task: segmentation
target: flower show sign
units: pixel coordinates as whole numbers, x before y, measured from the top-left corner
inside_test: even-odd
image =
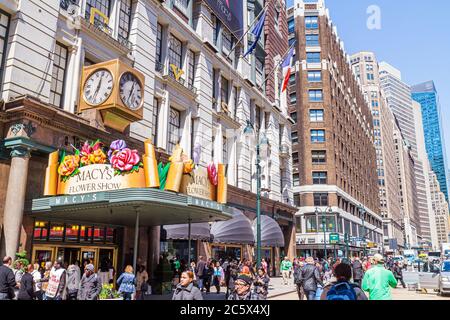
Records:
[[[44,196],[67,195],[75,195],[132,188],[158,188],[162,190],[185,194],[225,204],[227,193],[227,183],[225,165],[210,164],[206,170],[196,166],[179,145],[175,147],[169,163],[157,165],[154,147],[150,140],[144,141],[145,153],[140,157],[137,150],[129,149],[124,140],[117,140],[112,142],[109,148],[105,148],[99,140],[90,144],[86,141],[80,150],[75,148],[74,154],[68,155],[64,152],[55,151],[49,155],[49,162],[46,172],[44,192]]]

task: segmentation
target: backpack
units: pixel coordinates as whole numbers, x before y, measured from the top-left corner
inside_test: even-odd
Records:
[[[356,292],[355,291],[352,285],[347,282],[341,282],[332,286],[330,290],[328,291],[327,296],[327,300],[357,300]]]

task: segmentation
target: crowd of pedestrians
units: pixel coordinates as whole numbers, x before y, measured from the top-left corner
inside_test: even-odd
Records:
[[[111,261],[105,259],[101,263],[99,270],[95,273],[95,268],[91,261],[85,260],[83,266],[83,273],[80,267],[80,263],[76,261],[69,265],[64,265],[63,261],[59,259],[54,262],[46,261],[43,268],[38,264],[29,264],[24,266],[20,260],[13,263],[12,257],[4,257],[0,269],[0,300],[97,300],[102,290],[103,284],[113,284],[114,272]],[[127,266],[124,271],[117,280],[118,292],[122,295],[125,300],[131,299],[132,295],[136,296],[138,283],[141,285],[149,279],[144,267],[141,267],[136,277],[131,266]]]
[[[294,273],[294,282],[297,288],[297,293],[300,300],[347,300],[367,300],[367,294],[370,300],[392,300],[391,288],[396,288],[398,282],[402,283],[403,287],[406,287],[403,279],[402,272],[403,266],[389,258],[386,262],[383,256],[379,254],[375,254],[372,258],[365,257],[361,260],[358,256],[351,259],[339,259],[334,260],[331,258],[319,260],[309,256],[305,259],[294,259],[293,263]]]

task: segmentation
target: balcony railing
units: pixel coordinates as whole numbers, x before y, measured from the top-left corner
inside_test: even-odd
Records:
[[[195,86],[184,79],[185,78],[178,77],[178,80],[174,73],[172,69],[170,69],[169,73],[168,71],[168,76],[175,81],[179,83],[191,91],[195,94],[197,94],[197,90]]]

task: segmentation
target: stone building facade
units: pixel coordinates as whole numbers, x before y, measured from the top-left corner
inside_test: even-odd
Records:
[[[33,238],[36,222],[26,217],[31,199],[42,196],[47,154],[56,149],[72,150],[71,145],[78,146],[86,140],[102,139],[106,144],[117,138],[125,139],[130,145],[141,151],[143,140],[152,138],[159,160],[166,161],[178,142],[190,156],[197,145],[201,150],[200,166],[204,167],[211,162],[228,163],[228,180],[231,190],[228,202],[243,211],[248,217],[253,218],[256,204],[256,148],[243,138],[242,132],[248,121],[257,125],[257,134],[264,134],[268,137],[270,148],[262,167],[263,204],[261,213],[277,219],[285,235],[285,247],[281,253],[293,257],[295,250],[295,238],[293,198],[291,183],[290,158],[280,154],[280,143],[284,144],[290,152],[290,126],[286,106],[282,106],[276,98],[278,80],[271,70],[287,48],[287,28],[284,0],[269,5],[264,37],[255,53],[243,59],[242,54],[254,40],[247,35],[238,43],[238,37],[222,23],[214,11],[205,1],[82,0],[69,2],[69,6],[63,6],[59,0],[31,1],[9,1],[0,3],[0,23],[3,37],[0,46],[0,68],[3,108],[0,112],[0,139],[11,138],[12,127],[18,123],[22,128],[30,128],[26,138],[34,144],[3,145],[0,166],[0,184],[4,187],[0,193],[0,218],[4,215],[5,205],[15,207],[11,214],[17,218],[9,226],[2,217],[3,234],[12,227],[16,233],[22,228],[21,239],[17,245],[30,252],[34,245]],[[97,112],[78,112],[82,67],[112,59],[118,59],[145,74],[145,95],[143,120],[134,123],[122,134],[104,126]],[[140,258],[151,266],[156,264],[159,254],[160,227],[156,226],[141,230]],[[251,8],[264,8],[263,1],[241,1],[243,8],[243,24],[245,30],[259,12]],[[120,229],[119,261],[127,261],[133,233],[129,228]],[[21,171],[27,179],[15,189],[11,189],[11,172]],[[97,16],[91,18],[92,12],[102,12]],[[261,50],[267,53],[263,58],[258,54]],[[182,75],[179,79],[175,75],[175,69]],[[272,31],[278,23],[278,34]],[[11,201],[13,193],[17,207]]]

